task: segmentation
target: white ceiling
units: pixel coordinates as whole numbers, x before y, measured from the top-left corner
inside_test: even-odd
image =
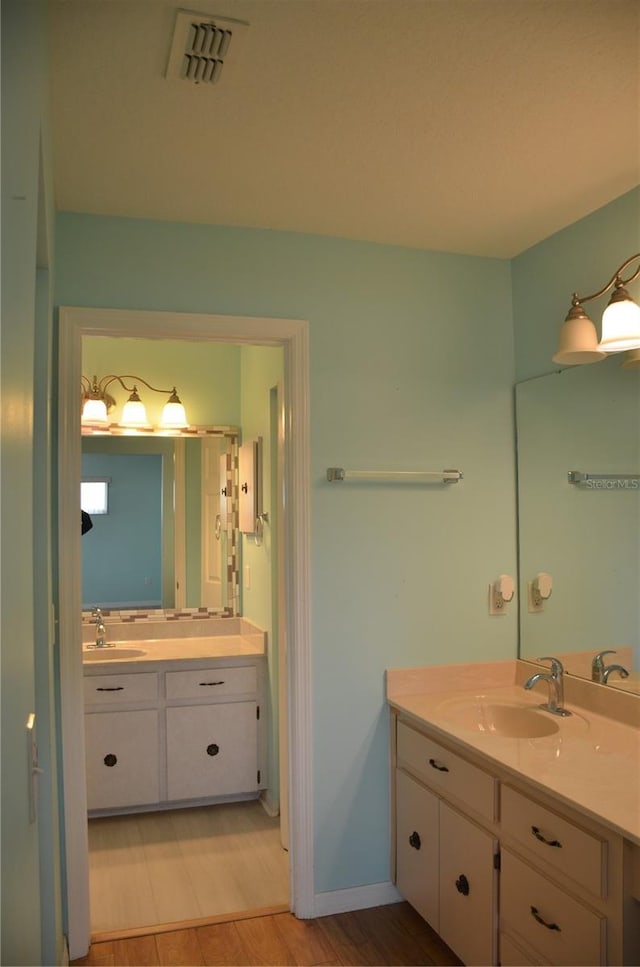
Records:
[[[462,253],[509,258],[627,191],[640,181],[640,4],[637,0],[184,0],[185,8],[246,20],[250,24],[238,58],[212,88],[164,78],[178,2],[170,0],[51,0],[52,92],[56,204],[59,210],[299,231]]]

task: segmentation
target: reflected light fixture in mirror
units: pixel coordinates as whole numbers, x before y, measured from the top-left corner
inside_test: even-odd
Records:
[[[631,370],[640,370],[640,349],[628,351],[625,355],[625,359],[620,368]]]
[[[581,296],[573,292],[571,306],[561,329],[557,351],[552,358],[554,362],[566,365],[578,365],[600,361],[610,353],[640,350],[640,307],[629,294],[625,287],[640,276],[640,252],[630,257],[619,267],[606,285],[591,295]],[[583,303],[596,299],[608,292],[612,287],[614,290],[602,317],[602,336],[599,343],[595,325],[584,310]],[[634,261],[638,261],[638,267],[625,279],[622,274]]]
[[[83,426],[106,429],[110,425],[108,411],[115,404],[115,400],[107,391],[107,387],[116,381],[130,394],[123,407],[119,426],[125,429],[136,430],[153,430],[148,420],[145,407],[138,393],[137,383],[141,383],[152,391],[170,395],[163,409],[158,428],[161,432],[170,432],[187,428],[188,424],[185,409],[177,393],[175,385],[172,390],[156,388],[139,376],[110,374],[98,380],[95,375],[91,382],[85,375],[81,376],[82,412],[81,422]],[[133,385],[126,385],[125,380],[134,380]]]

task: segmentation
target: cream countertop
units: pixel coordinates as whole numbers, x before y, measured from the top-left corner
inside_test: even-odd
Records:
[[[105,649],[105,659],[100,659],[101,650],[89,647],[95,640],[95,624],[83,625],[83,663],[85,672],[94,669],[102,671],[111,667],[122,669],[123,664],[139,666],[161,662],[188,661],[211,659],[257,657],[266,655],[266,633],[257,626],[242,618],[181,621],[164,621],[106,622],[107,642],[116,644],[116,648]],[[116,657],[118,647],[145,651],[144,655]]]
[[[436,737],[453,740],[460,749],[479,753],[501,770],[557,797],[567,805],[584,813],[640,845],[640,729],[589,709],[585,703],[578,705],[565,698],[565,705],[575,714],[565,719],[557,719],[559,730],[552,735],[533,739],[510,738],[471,730],[456,723],[451,707],[460,702],[472,704],[475,696],[486,695],[487,700],[536,707],[547,698],[546,684],[525,692],[522,686],[523,668],[528,675],[533,669],[521,662],[507,661],[410,669],[388,669],[387,674],[387,701],[403,718],[429,728]],[[604,687],[595,685],[598,692]]]
[[[263,636],[217,636],[205,638],[141,639],[124,640],[118,641],[116,648],[99,649],[83,647],[83,662],[85,671],[89,669],[120,668],[124,665],[143,665],[161,662],[263,656],[265,653]],[[143,650],[144,654],[137,656],[125,656],[117,659],[118,646],[124,648],[133,648]],[[107,656],[100,660],[103,651]]]

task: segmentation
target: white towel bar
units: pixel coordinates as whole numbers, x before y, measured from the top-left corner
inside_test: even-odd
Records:
[[[327,468],[327,480],[331,482],[353,480],[361,480],[418,483],[436,482],[455,483],[464,477],[460,470],[447,470],[430,472],[426,471],[380,471],[347,470],[337,467]]]

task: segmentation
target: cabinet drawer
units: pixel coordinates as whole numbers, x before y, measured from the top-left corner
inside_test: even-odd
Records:
[[[471,805],[476,812],[490,820],[494,820],[495,780],[490,775],[399,721],[397,729],[397,760],[399,766],[403,766],[425,781],[430,786],[439,791],[448,792],[453,796]]]
[[[434,929],[438,930],[439,924],[439,800],[435,795],[404,772],[396,769],[396,858],[397,866],[396,885],[401,894]]]
[[[202,698],[213,699],[223,696],[231,696],[243,694],[255,694],[257,687],[257,671],[254,665],[235,667],[215,667],[206,669],[169,672],[166,675],[166,694],[168,699]]]
[[[158,694],[158,675],[154,673],[126,673],[126,674],[95,676],[85,676],[83,681],[85,705],[90,706],[118,703],[126,703],[157,700]]]
[[[511,835],[530,851],[550,864],[588,890],[595,896],[606,896],[606,857],[607,843],[549,809],[522,795],[507,785],[502,785],[501,790],[501,826],[504,834]]]
[[[552,963],[569,967],[605,963],[605,936],[606,920],[563,891],[544,876],[504,848],[501,861],[500,918],[501,931],[522,937],[524,941]]]

